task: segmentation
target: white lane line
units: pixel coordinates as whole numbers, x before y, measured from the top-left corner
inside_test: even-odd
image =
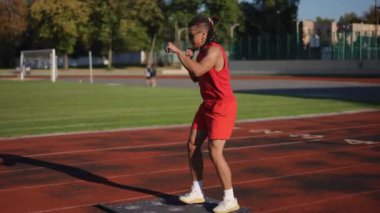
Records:
[[[296,205],[285,206],[284,208],[278,208],[262,211],[265,212],[273,212],[277,211],[284,212],[293,212],[291,211],[285,211],[292,208],[295,208],[305,206],[310,206],[320,204],[337,200],[345,199],[370,194],[378,192],[380,192],[380,188],[376,188],[373,190],[369,190],[357,193],[351,193],[348,195],[337,196],[332,198],[319,200],[312,202],[307,202]],[[310,209],[312,209],[311,207]]]
[[[357,139],[345,139],[344,141],[351,145],[356,145],[361,144],[370,145],[380,143],[380,142],[374,141],[357,140],[355,140]]]
[[[257,133],[272,134],[278,134],[283,132],[281,131],[276,130],[264,129],[252,129],[250,130],[249,131],[249,132],[253,133]]]
[[[308,141],[298,141],[282,143],[265,144],[248,146],[238,147],[225,148],[225,150],[233,151],[236,150],[256,148],[287,145],[298,144],[312,142],[317,142],[321,140],[316,139],[312,139]],[[83,152],[79,150],[74,152],[70,151],[66,152],[52,153],[36,154],[21,156],[22,157],[32,157],[47,156],[63,154],[70,154],[81,153]],[[100,151],[104,151],[118,149],[131,149],[136,148],[153,147],[150,145],[142,145],[140,146],[133,146],[121,147],[102,149],[90,150],[86,150],[89,151],[93,152]],[[18,172],[34,170],[43,169],[39,167],[35,167],[37,168],[17,169],[12,169],[0,171],[0,173]],[[77,165],[89,164],[93,163],[113,161],[119,159],[111,159],[109,160],[93,161],[89,161],[85,162],[70,164],[74,166]],[[244,136],[242,137],[235,137],[230,140],[248,139],[251,139],[260,136]],[[174,143],[170,143],[159,145],[154,145],[157,146],[176,145],[180,144],[184,144],[186,142],[172,142]],[[180,153],[182,154],[176,154],[158,155],[154,157],[168,157],[173,156],[182,155],[185,153]],[[334,139],[339,137],[330,137],[330,139]],[[142,159],[146,157],[141,157],[138,159]],[[329,129],[332,130],[337,130],[335,129]]]
[[[377,165],[377,163],[357,163],[359,164],[354,164],[343,166],[330,168],[324,169],[314,170],[305,172],[301,172],[287,175],[277,176],[275,177],[261,178],[253,180],[244,181],[236,182],[232,183],[235,185],[249,184],[251,183],[265,181],[270,180],[274,180],[287,178],[301,176],[306,175],[323,173],[327,172],[340,170],[357,167],[360,166],[360,167],[364,166],[373,165]],[[209,187],[204,187],[207,188]]]
[[[282,159],[288,159],[297,158],[301,157],[306,156],[320,155],[338,151],[350,150],[353,147],[349,147],[349,148],[329,150],[328,151],[312,152],[305,152],[301,154],[296,154],[280,156],[270,157],[264,157],[255,159],[243,160],[230,161],[229,164],[232,165],[252,162],[253,161],[257,162],[258,161],[266,161]],[[182,171],[187,171],[189,167],[182,167],[180,168],[176,168],[172,169],[160,170],[147,172],[133,173],[135,174],[118,175],[110,176],[106,177],[108,180],[113,179],[129,177],[147,175],[157,174],[162,173]],[[73,181],[69,181],[57,183],[45,184],[35,185],[31,186],[27,186],[12,188],[4,189],[0,189],[0,192],[5,191],[11,191],[23,189],[29,189],[46,187],[55,186],[65,185],[70,184],[84,182],[89,182],[91,181],[81,180],[75,180]],[[206,168],[209,167],[213,167],[213,164],[209,163],[205,163],[204,167]],[[378,146],[369,146],[367,147],[363,147],[363,149],[369,149]],[[206,150],[202,152],[209,152]]]
[[[302,143],[302,142],[290,142],[286,143],[280,143],[265,144],[248,146],[240,147],[235,147],[225,148],[225,150],[230,151],[240,150],[246,148],[246,149],[257,148],[286,145]],[[104,160],[90,161],[75,163],[70,164],[70,166],[77,166],[91,164],[110,162],[124,160],[129,160],[125,158],[114,158],[112,159]],[[154,158],[162,158],[179,156],[183,155],[187,155],[187,151],[184,151],[180,153],[171,154],[167,154],[151,156],[142,156],[134,158],[133,157],[134,160],[139,159],[144,159],[153,157]],[[13,173],[45,169],[41,167],[32,167],[34,168],[18,169],[12,169],[0,171],[0,174],[5,173]],[[335,149],[331,151],[350,150],[353,148],[351,147],[347,148]],[[304,144],[305,143],[311,142],[315,142],[317,140],[310,140],[308,141],[303,141]],[[367,148],[371,148],[375,146],[366,146],[368,147],[363,147],[357,148],[355,149]],[[325,153],[323,152],[309,152],[305,154],[307,155],[310,153],[314,154],[315,153]],[[207,153],[209,151],[204,149],[203,153]],[[240,139],[248,139],[245,137],[240,137],[242,138],[237,138]],[[31,157],[29,156],[24,156],[27,157]],[[270,157],[273,158],[277,158],[275,157]],[[329,139],[333,139],[335,138],[331,138]],[[292,156],[294,155],[293,153]]]
[[[74,151],[56,152],[46,153],[42,153],[27,155],[22,156],[25,157],[39,157],[44,156],[61,155],[66,154],[85,153],[103,151],[123,150],[134,149],[145,148],[149,148],[160,147],[170,145],[176,145],[185,144],[186,142],[187,141],[182,141],[180,142],[174,142],[159,144],[150,144],[131,146],[114,147],[97,149],[76,150]],[[358,125],[340,128],[336,128],[320,129],[312,131],[302,131],[296,132],[297,134],[318,132],[325,131],[332,131],[348,129],[357,128],[371,127],[376,126],[380,126],[380,124],[373,124],[369,125]],[[242,139],[250,139],[259,137],[263,137],[263,135],[256,135],[252,136],[248,136],[234,137],[229,140],[229,141]],[[282,134],[278,134],[277,136],[286,135],[286,133]]]
[[[261,182],[275,180],[288,178],[306,175],[314,174],[318,174],[326,172],[341,170],[355,167],[375,164],[376,166],[376,163],[358,163],[360,164],[355,164],[344,166],[326,169],[316,170],[312,172],[303,172],[286,175],[259,179],[245,181],[235,182],[232,184],[237,185],[241,185],[253,183],[257,182]],[[92,206],[100,204],[98,203],[89,203],[85,204],[65,207],[61,208],[47,209],[48,210],[34,211],[37,212],[41,212],[39,213],[46,212],[59,211],[71,209]],[[121,202],[125,202],[135,200],[147,199],[148,198],[155,197],[152,195],[147,195],[143,196],[135,197],[132,198],[120,199],[102,202],[103,204],[107,204]],[[180,193],[188,192],[188,188],[184,190],[178,190],[169,192],[166,194],[172,194],[172,195]],[[211,185],[209,186],[203,188],[206,189],[220,188],[220,185]],[[380,190],[380,189],[374,189],[376,190],[371,190],[374,192]]]

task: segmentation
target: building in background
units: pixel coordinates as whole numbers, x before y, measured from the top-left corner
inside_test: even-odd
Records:
[[[346,38],[349,43],[352,36],[352,41],[355,42],[360,36],[371,37],[380,37],[380,27],[373,24],[358,23],[354,23],[347,25],[340,25],[336,22],[332,22],[331,24],[323,23],[322,24],[311,20],[303,20],[302,23],[302,29],[303,36],[302,40],[305,47],[310,45],[312,48],[315,39],[319,38],[321,46],[328,46],[331,44],[337,44],[340,36],[343,36],[343,32],[347,34]]]

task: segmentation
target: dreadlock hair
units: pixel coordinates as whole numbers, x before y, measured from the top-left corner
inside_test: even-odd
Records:
[[[217,40],[217,38],[216,34],[214,30],[214,26],[219,20],[219,18],[215,17],[208,17],[200,15],[199,15],[197,16],[196,16],[189,22],[188,27],[189,28],[193,26],[199,25],[203,25],[207,27],[208,31],[206,40],[204,46],[206,46]]]

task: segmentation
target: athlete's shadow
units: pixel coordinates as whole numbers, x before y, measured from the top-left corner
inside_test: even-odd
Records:
[[[179,201],[178,196],[147,189],[133,186],[124,185],[111,181],[106,178],[76,167],[44,161],[22,156],[10,154],[0,154],[0,159],[2,159],[2,165],[7,166],[13,166],[17,164],[27,164],[39,167],[43,167],[61,172],[84,181],[96,183],[118,188],[148,194],[162,199],[166,204],[171,205],[185,205]]]

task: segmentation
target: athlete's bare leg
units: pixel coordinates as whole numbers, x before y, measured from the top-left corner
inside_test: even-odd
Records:
[[[201,130],[191,129],[190,136],[187,144],[188,150],[189,165],[193,181],[201,181],[203,178],[203,161],[202,150],[201,148],[203,143],[207,137],[207,132]]]
[[[224,190],[233,188],[232,187],[232,183],[231,172],[230,168],[225,159],[223,153],[223,149],[225,145],[226,141],[227,140],[210,140],[209,145],[209,153],[217,172]]]

